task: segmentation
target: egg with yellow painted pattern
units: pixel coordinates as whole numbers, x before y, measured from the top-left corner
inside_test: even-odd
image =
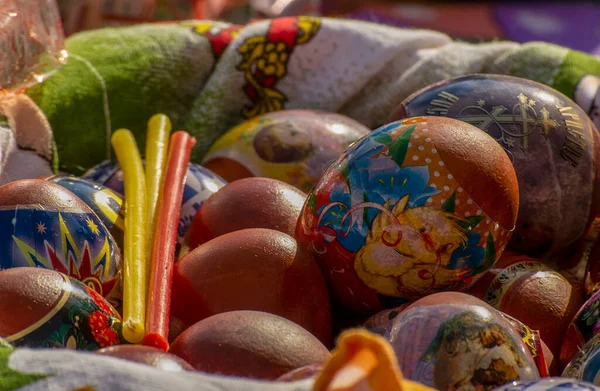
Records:
[[[510,161],[502,149],[490,136],[473,126],[453,119],[430,117],[417,117],[388,124],[363,137],[345,151],[329,168],[309,195],[299,219],[296,232],[297,241],[318,260],[333,291],[348,310],[360,313],[373,313],[386,307],[393,307],[439,291],[466,289],[496,262],[510,237],[515,224],[519,200],[516,176]]]
[[[233,128],[220,138],[209,150],[203,161],[204,166],[231,182],[239,179],[256,176],[277,179],[292,185],[306,192],[310,191],[329,164],[353,142],[364,135],[369,133],[370,129],[343,115],[312,110],[282,110],[254,118],[244,122]]]

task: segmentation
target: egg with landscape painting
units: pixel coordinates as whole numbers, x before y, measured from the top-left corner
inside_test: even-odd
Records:
[[[520,193],[520,205],[516,227],[507,248],[526,255],[537,257],[558,251],[584,237],[591,217],[599,214],[600,198],[599,177],[596,173],[598,135],[588,115],[577,104],[561,93],[540,83],[515,77],[485,74],[464,76],[436,83],[416,92],[402,102],[389,117],[390,121],[422,115],[428,115],[458,119],[482,129],[495,139],[512,161],[517,175]]]
[[[417,117],[388,124],[363,137],[344,152],[329,168],[308,197],[297,225],[296,236],[298,243],[318,260],[332,290],[348,310],[358,313],[372,314],[386,307],[394,307],[433,293],[448,290],[463,290],[475,283],[482,274],[493,266],[509,239],[516,220],[519,199],[515,172],[505,152],[490,136],[473,126],[457,120],[434,117]]]
[[[396,354],[400,368],[404,377],[439,390],[456,390],[461,389],[488,390],[517,381],[530,381],[539,379],[540,375],[526,342],[501,313],[477,299],[461,293],[445,292],[432,295],[417,301],[400,313],[392,320],[393,326],[383,335],[390,343]]]

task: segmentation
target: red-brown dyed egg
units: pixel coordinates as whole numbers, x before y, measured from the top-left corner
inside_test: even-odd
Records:
[[[299,220],[296,235],[299,244],[317,259],[332,290],[348,309],[358,313],[372,314],[384,308],[391,308],[436,292],[451,290],[465,290],[492,267],[503,251],[516,221],[519,197],[516,177],[511,162],[502,149],[490,136],[473,126],[453,119],[433,117],[416,117],[382,126],[354,144],[331,165],[308,197]]]
[[[549,266],[529,257],[516,254],[505,254],[499,261],[500,267],[494,267],[468,292],[482,299],[495,308],[518,319],[529,327],[540,332],[541,337],[557,358],[559,353],[567,327],[585,300],[582,289],[575,287],[563,276]]]
[[[200,207],[191,223],[185,238],[181,256],[186,254],[197,246],[223,234],[247,228],[267,228],[283,232],[293,236],[299,215],[306,198],[305,193],[290,185],[274,179],[264,178],[246,178],[228,184],[209,197]]]
[[[117,344],[122,342],[121,332],[122,328],[120,314],[94,290],[78,281],[58,272],[41,268],[20,267],[0,271],[0,337],[16,347],[49,348],[71,348],[79,350],[93,350]]]
[[[310,333],[293,322],[272,314],[255,311],[234,311],[216,315],[199,322],[189,328],[172,343],[170,351],[187,361],[196,369],[204,372],[235,376],[272,380],[292,370],[309,365],[322,364],[329,358],[330,354],[326,347]]]
[[[252,310],[269,312],[289,319],[310,331],[326,345],[331,343],[331,318],[329,297],[325,281],[314,259],[297,247],[295,240],[289,235],[273,230],[258,228],[252,228],[233,232],[222,235],[198,247],[180,260],[175,266],[173,281],[172,306],[172,315],[181,321],[188,327],[205,318],[219,313],[236,310]]]
[[[193,371],[194,369],[191,365],[181,358],[177,356],[152,347],[139,345],[117,345],[105,348],[96,351],[95,353],[144,364],[169,372],[174,372]]]

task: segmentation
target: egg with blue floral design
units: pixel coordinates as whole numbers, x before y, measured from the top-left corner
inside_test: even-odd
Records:
[[[441,291],[466,289],[491,268],[502,253],[515,225],[519,199],[516,176],[510,161],[502,149],[490,136],[473,126],[453,119],[432,117],[417,117],[388,124],[363,137],[347,149],[329,168],[309,195],[299,219],[296,234],[299,244],[317,259],[333,291],[347,309],[358,313],[371,314],[384,308],[390,308]]]
[[[204,202],[207,198],[228,183],[219,176],[206,168],[194,163],[189,163],[186,178],[180,214],[180,219],[178,227],[177,246],[176,253],[179,253],[180,247],[184,240],[185,235],[197,210]],[[83,175],[83,178],[100,184],[120,194],[125,194],[123,173],[117,162],[105,161],[91,169]]]

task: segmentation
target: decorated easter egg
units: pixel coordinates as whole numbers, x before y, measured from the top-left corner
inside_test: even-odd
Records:
[[[99,218],[85,203],[69,190],[53,182],[39,179],[30,179],[12,182],[0,187],[0,265],[0,269],[19,267],[40,267],[55,270],[82,282],[103,296],[109,298],[114,305],[118,306],[120,301],[120,280],[121,259],[120,252],[115,240]]]
[[[600,241],[596,241],[593,245],[589,253],[588,258],[588,262],[586,268],[585,284],[588,292],[593,292],[597,291],[600,286]]]
[[[553,354],[541,338],[539,332],[530,328],[518,320],[502,312],[497,312],[511,327],[525,345],[535,362],[539,372],[543,376],[547,376],[554,369],[556,362]],[[390,334],[395,324],[395,319],[406,309],[413,305],[412,304],[405,304],[393,309],[386,309],[372,316],[365,322],[364,327],[373,332],[385,336]],[[455,304],[474,305],[481,305],[481,301],[477,298],[464,295],[460,293],[451,293],[449,292],[442,295],[442,299]],[[433,295],[434,304],[438,304],[440,299],[438,295]],[[429,303],[425,297],[418,302],[425,304]]]
[[[600,387],[588,382],[573,379],[557,377],[548,377],[532,381],[523,381],[512,383],[496,388],[495,391],[600,391]]]
[[[189,163],[183,195],[177,239],[177,254],[179,250],[189,226],[197,210],[208,197],[226,184],[222,178],[209,170],[199,165],[193,163]],[[83,177],[84,178],[100,184],[120,194],[125,194],[124,189],[124,182],[122,170],[116,162],[106,161],[89,170]]]
[[[538,379],[539,375],[535,362],[525,344],[509,323],[495,310],[476,298],[455,292],[434,294],[417,301],[396,316],[393,321],[394,325],[384,337],[390,342],[394,350],[404,377],[424,384],[440,390],[469,389],[491,390],[499,386],[516,381],[528,381]]]
[[[600,291],[595,291],[581,307],[573,318],[566,331],[560,354],[560,361],[564,364],[568,363],[587,342],[600,332]]]
[[[594,149],[593,126],[588,116],[579,106],[558,91],[536,82],[513,77],[496,75],[470,75],[436,83],[413,94],[399,105],[388,119],[393,120],[422,115],[440,116],[455,118],[478,127],[488,133],[504,148],[514,165],[520,189],[520,206],[517,224],[508,249],[535,257],[558,250],[582,237],[586,231],[586,226],[591,212],[595,176],[594,169]]]
[[[267,228],[283,232],[293,236],[299,215],[306,198],[306,194],[294,187],[278,180],[267,178],[245,178],[228,184],[212,195],[201,205],[193,219],[187,232],[181,254],[184,255],[192,249],[205,242],[226,233],[247,228]]]
[[[176,372],[193,371],[194,369],[191,365],[179,357],[173,354],[165,352],[159,349],[152,347],[140,345],[116,345],[104,348],[95,352],[95,353],[144,364],[169,372]]]
[[[123,244],[124,224],[124,208],[123,199],[121,195],[102,185],[79,177],[68,175],[56,175],[45,178],[64,187],[72,192],[90,207],[100,219],[104,225],[119,244]]]
[[[385,307],[393,307],[438,291],[466,289],[494,264],[502,252],[514,227],[518,205],[518,192],[515,174],[510,161],[502,149],[490,136],[471,125],[453,119],[434,117],[418,117],[385,125],[358,141],[333,163],[309,195],[298,222],[296,237],[300,245],[316,257],[333,291],[348,309],[358,312],[373,313]]]
[[[121,331],[122,327],[120,315],[109,303],[92,288],[62,273],[41,268],[20,267],[0,271],[0,337],[16,347],[47,348],[71,348],[79,350],[93,350],[122,343]]]
[[[203,165],[230,181],[252,176],[269,177],[288,183],[306,192],[310,191],[321,176],[326,167],[353,142],[371,131],[368,128],[349,118],[339,114],[308,110],[284,110],[249,119],[226,133],[213,145],[204,158]]]
[[[518,319],[534,330],[538,330],[542,338],[556,356],[558,356],[567,328],[584,301],[584,291],[574,286],[563,276],[549,266],[526,256],[504,253],[499,262],[500,267],[496,266],[483,276],[469,292],[482,299],[495,308]]]
[[[600,335],[596,334],[593,338],[586,343],[583,348],[579,350],[563,371],[562,376],[576,379],[592,383],[600,387]]]
[[[172,344],[170,351],[190,363],[195,369],[205,372],[233,376],[246,377],[270,380],[274,380],[291,370],[309,365],[322,364],[330,357],[330,353],[322,343],[310,333],[296,324],[284,318],[269,313],[254,311],[232,311],[213,316],[195,324],[179,336]]]
[[[331,317],[328,291],[323,277],[314,259],[297,247],[296,241],[289,235],[270,229],[253,228],[227,233],[199,246],[177,262],[174,270],[171,311],[172,316],[184,323],[186,328],[205,318],[219,313],[241,309],[269,312],[286,318],[305,328],[327,345],[331,343]]]

